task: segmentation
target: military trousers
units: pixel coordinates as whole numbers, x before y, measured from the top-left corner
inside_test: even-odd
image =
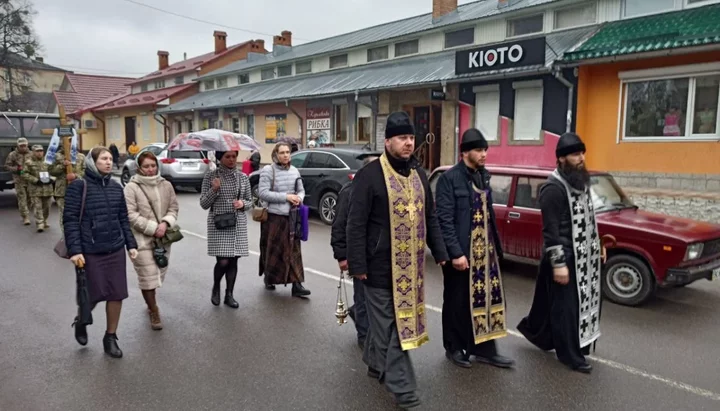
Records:
[[[29,193],[28,184],[24,181],[17,182],[17,180],[14,184],[17,197],[18,207],[22,218],[28,218],[31,210],[33,206],[33,200]]]
[[[51,200],[51,195],[46,197],[34,197],[34,210],[36,225],[39,229],[48,226],[47,221],[49,216]]]
[[[55,200],[56,204],[58,208],[59,218],[59,224],[64,237],[64,229],[63,218],[65,203],[65,198],[63,197],[57,197],[56,195]]]

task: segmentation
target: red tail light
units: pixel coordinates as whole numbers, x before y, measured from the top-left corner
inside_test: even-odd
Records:
[[[202,160],[204,164],[209,164],[210,162],[210,160],[206,158]]]
[[[173,158],[164,158],[160,160],[161,163],[166,164],[171,164],[175,162],[177,160]]]
[[[354,179],[355,174],[353,173],[351,174],[348,175],[348,176],[351,181]]]

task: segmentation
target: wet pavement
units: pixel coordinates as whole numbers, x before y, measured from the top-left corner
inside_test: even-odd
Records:
[[[158,297],[165,330],[152,332],[132,266],[128,263],[130,298],[125,301],[118,335],[125,357],[117,361],[104,355],[101,342],[105,324],[102,304],[94,311],[95,324],[89,327],[90,344],[81,348],[74,340],[71,324],[74,313],[74,274],[71,265],[51,252],[60,235],[56,208],[51,209],[51,229],[43,234],[21,224],[12,190],[0,194],[0,411],[28,410],[392,410],[397,408],[384,387],[366,376],[352,323],[338,327],[334,317],[338,270],[329,246],[329,228],[314,220],[308,242],[302,244],[307,286],[314,293],[307,301],[290,297],[290,288],[278,287],[276,292],[265,291],[257,274],[259,224],[250,222],[251,257],[241,260],[235,295],[241,306],[238,310],[210,305],[213,259],[206,255],[206,213],[199,208],[197,192],[179,192],[181,227],[186,231],[184,240],[173,246],[169,273]],[[441,337],[442,280],[440,268],[429,264],[426,279],[431,343],[411,352],[424,404],[417,410],[467,409],[528,410],[720,410],[720,356],[717,349],[720,338],[720,284],[703,281],[684,288],[659,291],[658,297],[643,307],[631,308],[605,303],[601,327],[603,333],[591,362],[595,368],[591,376],[572,372],[559,364],[553,354],[540,351],[513,332],[498,343],[502,353],[518,361],[515,370],[504,370],[478,364],[469,370],[457,368],[445,360]],[[530,307],[533,292],[535,267],[510,262],[503,267],[510,326],[515,326]]]

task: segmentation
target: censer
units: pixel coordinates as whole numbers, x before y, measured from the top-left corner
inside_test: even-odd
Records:
[[[346,319],[349,313],[346,306],[347,296],[346,284],[344,279],[345,275],[343,271],[341,271],[339,280],[335,314],[338,324],[342,325],[346,323]]]

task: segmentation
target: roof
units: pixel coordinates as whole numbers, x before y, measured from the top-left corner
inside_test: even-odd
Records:
[[[64,107],[66,113],[72,113],[81,108],[95,103],[112,96],[117,96],[130,90],[130,86],[125,85],[135,79],[124,77],[116,77],[93,75],[66,73],[66,78],[72,90],[68,91],[54,91],[56,102]]]
[[[458,6],[457,13],[451,13],[434,22],[430,13],[395,21],[320,40],[294,46],[286,52],[278,55],[270,53],[256,58],[237,61],[199,78],[207,78],[230,73],[242,71],[261,66],[278,64],[284,62],[332,52],[341,51],[364,45],[393,39],[464,22],[469,22],[530,7],[551,3],[559,0],[520,0],[516,3],[499,9],[497,0],[483,0],[469,3]]]
[[[290,77],[285,79],[273,80],[230,88],[199,93],[160,110],[165,113],[189,111],[195,109],[208,109],[248,105],[257,103],[347,94],[374,90],[413,86],[424,84],[436,84],[440,82],[515,73],[523,73],[547,70],[549,65],[565,51],[575,46],[596,30],[595,26],[550,34],[546,36],[546,64],[488,71],[481,74],[455,75],[455,56],[456,50],[352,67],[345,69],[327,71],[315,74]]]
[[[641,17],[633,19],[607,23],[591,38],[575,50],[565,54],[563,61],[574,61],[672,49],[693,46],[700,46],[720,43],[720,4],[711,5],[655,15]]]
[[[95,111],[101,111],[133,107],[156,104],[176,94],[195,86],[195,84],[186,84],[135,94],[127,94],[121,97],[110,98],[112,100],[102,105],[96,105],[92,108],[86,108],[82,110],[91,109]]]
[[[175,63],[170,65],[164,69],[153,72],[134,81],[129,83],[129,85],[137,84],[145,81],[172,75],[179,75],[191,71],[193,71],[202,64],[206,64],[215,60],[223,56],[236,49],[251,43],[251,40],[228,47],[225,51],[219,53],[211,52]]]
[[[10,54],[6,57],[8,63],[13,66],[25,68],[31,70],[41,70],[63,72],[68,72],[67,70],[50,65],[18,54]]]

